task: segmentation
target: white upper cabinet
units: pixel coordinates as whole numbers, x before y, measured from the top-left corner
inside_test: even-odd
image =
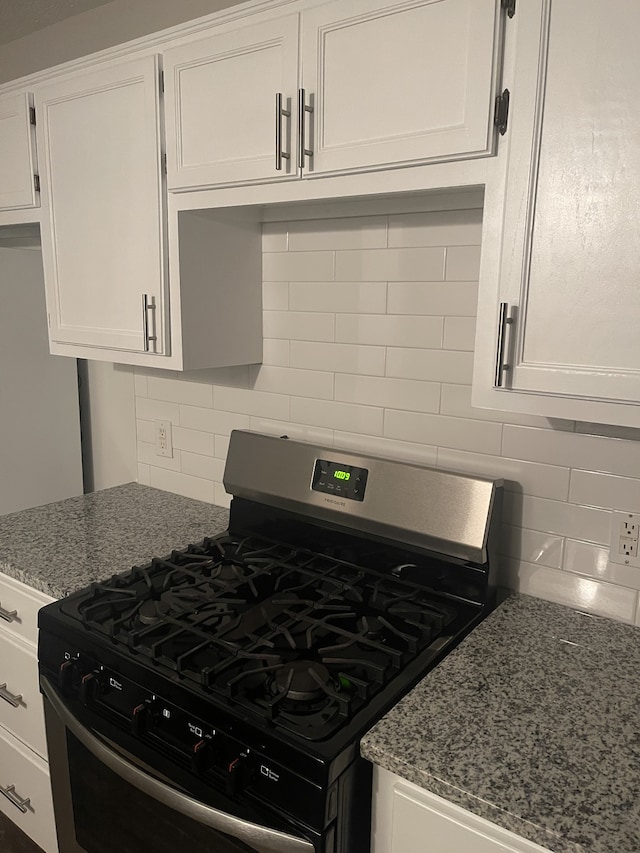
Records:
[[[491,152],[493,143],[493,100],[499,17],[495,0],[413,0],[393,4],[386,0],[337,0],[303,12],[302,49],[303,88],[313,112],[304,115],[313,154],[305,160],[311,174],[481,156]]]
[[[167,153],[168,187],[172,189],[231,183],[253,182],[296,175],[294,104],[297,92],[298,38],[298,15],[286,17],[220,32],[211,37],[169,50],[164,55],[166,98]],[[281,135],[281,155],[276,165],[276,121]],[[276,115],[278,94],[282,100],[282,111]]]
[[[165,283],[164,210],[161,165],[159,107],[159,71],[156,57],[150,56],[90,68],[35,89],[38,142],[41,158],[41,180],[43,207],[42,244],[51,348],[54,353],[73,354],[68,348],[58,349],[56,345],[79,345],[140,353],[161,354],[165,349]]]
[[[31,116],[29,94],[23,93],[0,96],[0,210],[6,210],[35,207],[39,205],[39,194],[36,189],[35,140],[31,123]]]
[[[635,0],[616,0],[615,9],[596,0],[531,0],[519,4],[513,107],[510,123],[511,150],[504,160],[503,189],[486,197],[474,394],[475,404],[576,419],[640,426],[640,338],[636,324],[640,311],[640,254],[636,232],[640,218],[640,133],[640,54],[636,46],[640,25],[640,4]]]
[[[499,0],[337,0],[332,3],[300,5],[300,13],[249,25],[225,25],[207,39],[186,43],[165,53],[168,187],[175,190],[367,170],[476,157],[493,153],[495,138],[493,112],[500,61],[501,14]]]

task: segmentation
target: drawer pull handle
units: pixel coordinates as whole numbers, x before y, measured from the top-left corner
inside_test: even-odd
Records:
[[[10,785],[5,788],[0,785],[0,793],[22,813],[27,813],[30,802],[30,798],[22,798],[16,793],[14,785]]]
[[[312,149],[307,148],[305,126],[306,113],[313,114],[314,110],[313,106],[306,103],[306,93],[305,89],[298,89],[298,111],[299,133],[299,167],[305,169],[305,157],[312,158],[314,153]]]
[[[7,683],[2,683],[4,684],[0,684],[0,698],[4,700],[14,707],[18,708],[22,699],[22,694],[15,694],[10,693],[7,689]]]
[[[283,97],[282,93],[276,93],[276,170],[282,170],[282,159],[290,160],[290,152],[283,151],[283,135],[282,120],[283,116],[290,119],[291,114],[291,110],[283,108]]]
[[[17,610],[9,611],[6,610],[0,606],[0,618],[8,622],[12,622],[16,620],[17,616]]]
[[[156,306],[155,301],[155,297],[144,293],[142,297],[143,323],[143,345],[145,354],[150,352],[150,343],[153,342],[154,346],[153,352],[157,351],[156,350],[157,335],[155,333],[156,320],[155,315]],[[149,312],[154,311],[153,318],[153,328],[154,334],[150,333]]]

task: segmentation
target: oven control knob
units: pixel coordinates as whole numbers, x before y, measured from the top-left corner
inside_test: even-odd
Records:
[[[78,674],[77,661],[73,659],[67,659],[60,666],[58,674],[58,685],[61,691],[66,695],[70,694],[74,682]]]
[[[197,742],[193,747],[191,757],[191,762],[192,768],[195,772],[202,773],[206,772],[209,768],[212,762],[212,758],[210,741],[204,739]]]
[[[94,672],[90,672],[82,677],[80,683],[80,698],[83,704],[87,705],[94,701],[98,698],[101,688],[98,674]]]
[[[133,734],[137,736],[143,735],[146,732],[152,727],[153,719],[151,709],[148,704],[143,702],[133,709],[131,721],[131,729]]]
[[[249,764],[249,760],[247,754],[243,753],[231,761],[228,766],[227,785],[227,791],[229,795],[233,796],[240,793],[250,784],[251,776]]]

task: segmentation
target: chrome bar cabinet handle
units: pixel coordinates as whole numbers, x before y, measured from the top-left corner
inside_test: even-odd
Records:
[[[0,618],[10,623],[16,620],[18,615],[17,610],[9,611],[5,609],[0,606]]]
[[[0,684],[0,699],[4,700],[14,707],[18,708],[22,699],[22,694],[15,694],[10,693],[7,689],[7,682]]]
[[[283,108],[283,97],[282,93],[276,93],[276,170],[282,170],[282,159],[290,160],[290,152],[284,151],[282,142],[283,138],[282,129],[282,117],[290,118],[291,114],[290,110]]]
[[[504,374],[511,369],[510,365],[504,361],[505,353],[506,326],[513,324],[513,318],[508,315],[508,303],[500,302],[496,355],[494,385],[497,388],[502,386]]]
[[[30,798],[22,798],[16,793],[14,784],[6,787],[0,786],[0,793],[22,813],[26,813],[30,804]]]
[[[155,299],[152,295],[150,298],[148,294],[143,294],[142,298],[143,308],[143,338],[144,352],[150,352],[150,342],[157,342],[157,337],[155,334],[151,335],[150,333],[149,312],[156,310]],[[153,326],[155,332],[155,312]]]
[[[313,150],[306,148],[305,131],[305,112],[312,114],[314,110],[312,106],[306,104],[306,90],[301,88],[298,93],[298,109],[299,131],[299,137],[300,151],[299,164],[300,168],[305,168],[305,157],[313,157]]]

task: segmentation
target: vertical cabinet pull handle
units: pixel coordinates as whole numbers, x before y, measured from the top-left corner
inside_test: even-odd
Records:
[[[305,119],[305,113],[313,113],[313,107],[306,104],[306,94],[305,89],[299,89],[298,96],[298,109],[299,131],[299,148],[300,152],[299,163],[300,168],[305,168],[305,157],[312,157],[314,153],[312,149],[306,148],[305,131],[306,124]]]
[[[0,618],[10,623],[17,619],[17,610],[9,611],[5,609],[0,606]]]
[[[150,352],[150,342],[156,343],[157,339],[157,335],[155,333],[155,312],[156,306],[154,297],[144,293],[142,297],[143,311],[143,340],[144,352]],[[150,334],[150,329],[149,314],[150,310],[154,312],[153,326],[154,334]]]
[[[11,803],[23,813],[27,813],[30,802],[30,798],[22,798],[16,793],[14,784],[6,787],[6,788],[0,785],[0,793]]]
[[[0,698],[4,700],[14,707],[16,708],[19,707],[22,696],[21,694],[15,694],[10,693],[7,689],[7,682],[0,684]]]
[[[496,355],[494,385],[496,387],[502,387],[504,374],[511,369],[509,364],[504,362],[505,354],[506,326],[513,324],[513,318],[508,315],[508,303],[500,302]]]
[[[291,114],[290,110],[283,108],[283,98],[282,93],[276,93],[276,170],[282,170],[282,159],[290,160],[290,152],[283,151],[283,144],[282,121],[283,116],[290,119]]]

